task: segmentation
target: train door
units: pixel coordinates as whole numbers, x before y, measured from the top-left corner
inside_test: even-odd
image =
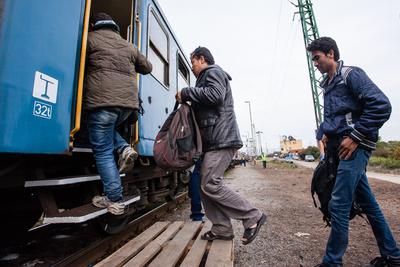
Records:
[[[91,19],[96,13],[103,12],[111,16],[120,28],[120,35],[129,42],[133,42],[134,38],[134,19],[136,0],[96,0],[91,3],[90,14]],[[88,152],[92,151],[87,149],[90,147],[86,122],[86,114],[82,113],[79,101],[77,101],[77,105],[75,123],[78,127],[72,130],[71,135],[73,141],[73,151],[78,152]],[[128,121],[126,127],[123,127],[119,130],[124,138],[128,141],[131,139],[131,135],[134,134],[133,124]],[[80,98],[84,92],[78,93],[78,98]]]
[[[133,38],[133,24],[135,4],[135,0],[112,0],[114,1],[106,0],[96,0],[92,2],[91,11],[91,17],[100,12],[104,12],[111,16],[115,22],[119,25],[120,29],[120,33],[122,37],[131,42]]]

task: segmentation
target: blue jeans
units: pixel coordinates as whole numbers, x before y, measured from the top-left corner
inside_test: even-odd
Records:
[[[201,160],[198,160],[195,165],[193,172],[190,177],[189,188],[189,196],[191,199],[191,213],[190,218],[195,221],[202,221],[203,219],[204,213],[202,213],[202,207],[200,193],[200,188],[201,178],[200,174],[201,166]]]
[[[366,168],[371,152],[358,147],[349,160],[340,160],[335,184],[329,204],[329,210],[331,214],[331,224],[332,226],[323,261],[328,266],[342,266],[342,258],[348,245],[348,239],[349,217],[353,199],[354,196],[357,202],[365,213],[371,226],[378,245],[381,256],[400,256],[400,251],[381,210],[370,188],[366,174]]]
[[[97,169],[103,183],[103,189],[106,195],[111,201],[116,202],[122,200],[122,190],[121,181],[114,155],[114,151],[120,152],[127,146],[129,146],[116,130],[118,126],[122,124],[129,116],[133,111],[129,109],[117,108],[102,108],[90,112],[88,118],[89,138],[96,162]]]

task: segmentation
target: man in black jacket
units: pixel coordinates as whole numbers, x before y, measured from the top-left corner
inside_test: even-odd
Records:
[[[329,237],[323,262],[320,266],[341,266],[343,257],[348,244],[349,217],[354,198],[368,218],[377,242],[381,256],[372,260],[368,266],[400,266],[400,251],[381,210],[370,188],[366,174],[366,168],[371,152],[375,149],[378,138],[378,129],[389,119],[391,112],[391,105],[388,99],[384,94],[370,79],[363,70],[357,67],[344,66],[343,61],[339,60],[339,51],[335,41],[328,37],[322,37],[313,41],[306,49],[311,53],[314,64],[322,74],[326,74],[320,85],[324,90],[324,121],[321,125],[319,137],[323,134],[323,139],[327,146],[327,158],[339,157],[340,160],[329,206],[332,229]]]
[[[176,94],[176,99],[181,102],[191,101],[202,136],[204,154],[201,169],[201,195],[206,215],[213,224],[211,229],[201,237],[206,240],[223,239],[228,240],[233,239],[233,231],[230,218],[242,220],[245,229],[242,241],[246,244],[252,242],[258,233],[260,228],[266,222],[266,215],[259,210],[251,206],[248,201],[234,192],[223,183],[223,175],[237,150],[242,147],[242,143],[234,111],[234,105],[230,83],[231,77],[221,68],[214,64],[213,56],[206,47],[198,47],[191,55],[192,70],[197,79],[195,87],[186,87]]]

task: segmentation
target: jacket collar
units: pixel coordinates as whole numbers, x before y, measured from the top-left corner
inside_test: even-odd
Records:
[[[204,74],[206,71],[206,70],[210,69],[213,65],[209,65],[206,67],[200,72],[198,78],[199,76],[198,80],[201,79],[201,78]]]
[[[325,89],[326,88],[333,84],[334,84],[335,80],[336,80],[338,75],[340,75],[342,67],[343,67],[343,61],[339,59],[336,70],[332,79],[330,83],[329,82],[329,76],[328,74],[324,74],[323,78],[320,84],[321,87]]]
[[[200,72],[199,77],[197,80],[200,80],[201,78],[207,70],[213,69],[215,68],[219,69],[224,72],[227,76],[229,80],[232,80],[232,77],[218,65],[214,64],[213,65],[209,65]]]

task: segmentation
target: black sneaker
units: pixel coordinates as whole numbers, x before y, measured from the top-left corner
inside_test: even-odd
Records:
[[[390,256],[386,256],[388,257],[377,257],[372,260],[368,265],[365,265],[365,267],[400,267],[400,256],[396,257]]]
[[[391,256],[388,256],[387,259],[387,263],[388,267],[400,267],[400,256],[395,257]]]
[[[386,258],[384,257],[377,257],[372,260],[371,260],[369,264],[368,264],[363,267],[385,267],[387,266],[386,262]]]

